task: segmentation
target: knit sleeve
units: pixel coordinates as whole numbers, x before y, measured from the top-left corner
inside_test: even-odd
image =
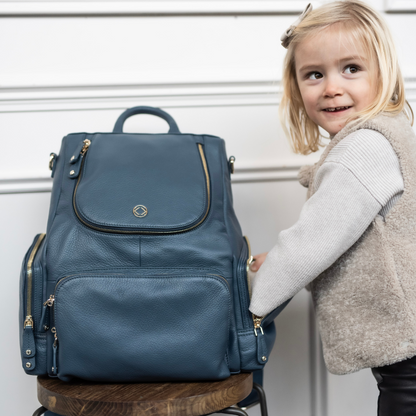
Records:
[[[389,201],[397,195],[402,193],[404,188],[403,178],[401,173],[399,160],[389,141],[380,133],[376,131],[368,129],[361,129],[349,135],[330,151],[324,163],[335,162],[333,163],[340,163],[352,172],[357,178],[383,207],[389,204]],[[319,187],[320,177],[318,174],[315,179],[316,185]]]
[[[302,208],[299,219],[292,227],[279,233],[276,244],[270,251],[253,281],[250,311],[262,317],[293,296],[330,266],[358,240],[376,216],[389,201],[403,189],[403,182],[396,154],[383,136],[376,138],[376,146],[368,153],[366,145],[356,145],[358,139],[343,143],[350,135],[342,141],[343,149],[338,148],[339,144],[330,152],[323,165],[319,168],[314,181],[315,192]],[[356,144],[352,151],[351,144]],[[371,131],[370,136],[374,137]]]

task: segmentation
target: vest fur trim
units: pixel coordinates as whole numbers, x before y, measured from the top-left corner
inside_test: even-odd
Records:
[[[344,138],[358,129],[373,129],[384,135],[390,142],[399,159],[404,182],[404,191],[400,199],[387,214],[385,220],[379,214],[355,244],[349,249],[331,266],[314,280],[310,285],[323,347],[325,361],[329,371],[335,374],[343,374],[352,373],[364,368],[388,365],[416,355],[416,137],[406,116],[402,113],[396,116],[381,114],[357,127],[349,123],[331,141],[316,164],[303,172],[309,173],[309,185],[303,175],[302,180],[308,185],[308,198],[314,194],[314,179],[318,169],[322,165],[330,151]]]

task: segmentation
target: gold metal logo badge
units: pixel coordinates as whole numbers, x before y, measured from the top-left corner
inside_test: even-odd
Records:
[[[147,208],[145,206],[141,205],[138,205],[133,208],[133,213],[136,217],[141,218],[146,216],[148,212]]]

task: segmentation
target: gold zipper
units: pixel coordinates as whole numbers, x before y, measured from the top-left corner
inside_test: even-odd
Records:
[[[78,218],[82,223],[90,228],[100,231],[113,233],[132,234],[171,234],[185,232],[193,229],[200,225],[206,218],[208,214],[210,207],[210,183],[207,165],[206,160],[203,149],[202,144],[198,143],[199,152],[203,166],[206,179],[207,193],[207,209],[202,219],[198,223],[193,226],[186,229],[175,231],[140,231],[118,230],[97,227],[90,224],[84,221],[80,216],[77,210],[76,205],[76,195],[79,184],[82,177],[83,166],[85,159],[85,155],[87,152],[91,143],[88,139],[84,141],[84,144],[87,140],[89,144],[84,146],[81,152],[84,157],[81,163],[80,171],[73,195],[73,207],[76,214]]]
[[[44,234],[40,234],[30,254],[27,264],[27,301],[26,310],[27,314],[24,323],[24,328],[29,327],[34,327],[34,324],[32,314],[32,297],[33,275],[33,269],[32,269],[34,258],[38,250],[40,245],[44,238],[46,234],[42,233]]]
[[[216,274],[208,274],[208,276],[215,276],[221,278],[226,284],[229,289],[229,284],[227,280],[223,276]]]
[[[90,145],[91,145],[91,141],[88,139],[86,139],[83,141],[84,145],[80,152],[81,155],[84,156],[86,152],[87,152]]]
[[[261,333],[264,334],[263,329],[261,326],[262,321],[264,318],[265,317],[260,317],[256,315],[252,314],[254,327],[254,332],[257,337],[258,333],[257,335],[257,329],[260,329]]]
[[[251,248],[249,240],[247,236],[243,236],[246,240],[248,249],[248,258],[246,264],[247,280],[249,295],[250,301],[252,296],[251,286],[251,282],[249,276],[250,265],[255,261],[251,253]],[[254,332],[257,337],[257,330],[259,329],[263,335],[263,332],[264,334],[261,324],[264,317],[262,317],[252,314],[253,321],[254,327]]]
[[[42,304],[45,306],[52,307],[55,299],[55,296],[54,295],[50,295],[49,299]]]

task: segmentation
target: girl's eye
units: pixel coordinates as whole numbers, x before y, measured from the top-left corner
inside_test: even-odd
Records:
[[[312,72],[308,74],[308,78],[314,80],[320,79],[324,76],[321,73],[317,72]]]
[[[350,74],[354,74],[358,72],[359,70],[358,66],[352,65],[350,65],[346,67],[345,72],[345,73]]]

